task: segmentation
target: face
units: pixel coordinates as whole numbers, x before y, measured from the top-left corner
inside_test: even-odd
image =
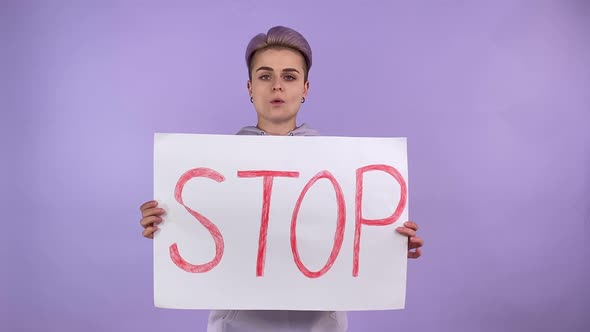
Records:
[[[307,96],[309,82],[305,82],[304,75],[304,57],[299,53],[289,49],[267,49],[256,53],[252,61],[252,78],[248,82],[248,89],[258,116],[259,125],[270,126],[287,125],[295,126],[297,114],[301,105],[302,98]]]

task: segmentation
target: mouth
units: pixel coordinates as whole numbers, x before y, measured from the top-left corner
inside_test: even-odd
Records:
[[[285,103],[285,101],[284,100],[279,98],[274,98],[276,99],[272,99],[270,103],[273,105],[280,105]]]

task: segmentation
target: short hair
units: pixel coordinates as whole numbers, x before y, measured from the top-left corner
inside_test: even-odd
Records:
[[[299,53],[303,56],[305,62],[304,75],[304,80],[307,81],[309,71],[312,64],[312,51],[310,46],[306,39],[298,32],[290,28],[282,26],[277,26],[270,28],[266,34],[261,33],[252,38],[247,47],[245,55],[249,78],[251,79],[252,75],[252,61],[256,52],[268,49],[290,49]]]

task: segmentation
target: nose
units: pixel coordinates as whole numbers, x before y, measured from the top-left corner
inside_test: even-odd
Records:
[[[273,91],[282,91],[282,86],[280,80],[276,80],[273,85],[272,87]]]

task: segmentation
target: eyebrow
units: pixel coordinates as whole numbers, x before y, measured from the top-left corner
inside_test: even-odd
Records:
[[[273,68],[264,66],[260,67],[255,71],[257,72],[262,70],[271,71],[271,72],[274,71]],[[299,71],[297,69],[293,68],[286,68],[281,72],[295,72],[299,74]]]

